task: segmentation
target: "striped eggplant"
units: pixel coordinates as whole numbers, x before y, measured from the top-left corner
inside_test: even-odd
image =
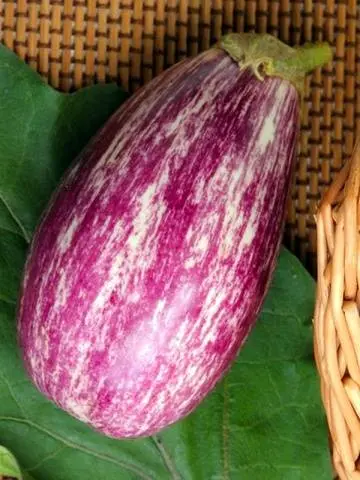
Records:
[[[270,282],[279,249],[299,126],[299,88],[306,72],[330,59],[330,48],[323,44],[293,50],[268,35],[229,34],[214,47],[193,58],[187,58],[161,74],[134,94],[109,120],[65,175],[37,228],[27,260],[19,303],[18,334],[26,368],[39,390],[63,409],[107,435],[120,438],[151,435],[191,412],[213,388],[233,361],[257,317]]]

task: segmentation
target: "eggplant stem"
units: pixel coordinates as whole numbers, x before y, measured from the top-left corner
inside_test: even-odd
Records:
[[[231,33],[222,37],[216,46],[227,52],[230,57],[238,64],[241,70],[250,67],[255,75],[259,80],[263,80],[267,76],[277,76],[289,81],[303,94],[304,77],[316,68],[328,63],[332,58],[332,50],[329,44],[325,42],[310,44],[306,44],[300,47],[293,48],[285,44],[272,35],[266,34],[242,33]],[[259,71],[261,65],[263,67],[261,72]]]

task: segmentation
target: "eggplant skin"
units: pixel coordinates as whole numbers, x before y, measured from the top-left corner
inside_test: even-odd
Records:
[[[133,95],[108,121],[65,175],[53,197],[36,231],[27,260],[19,303],[18,335],[26,369],[39,390],[61,408],[107,435],[119,438],[151,435],[190,413],[214,387],[234,360],[258,315],[270,283],[280,246],[299,126],[298,92],[289,82],[275,77],[259,81],[249,69],[242,70],[221,50],[211,49],[192,59],[187,59],[167,70]]]

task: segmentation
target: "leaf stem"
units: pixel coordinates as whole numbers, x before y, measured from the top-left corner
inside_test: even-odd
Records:
[[[163,444],[163,443],[159,437],[155,435],[151,437],[153,440],[164,461],[165,464],[169,471],[171,475],[172,480],[181,480],[181,476],[180,475],[177,471],[172,459],[166,450]]]

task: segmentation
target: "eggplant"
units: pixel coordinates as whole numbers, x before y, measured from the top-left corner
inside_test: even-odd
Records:
[[[151,435],[189,414],[214,387],[231,365],[258,316],[271,280],[280,246],[299,130],[299,92],[306,72],[328,61],[332,54],[326,43],[293,50],[269,35],[231,34],[222,38],[215,46],[193,58],[187,58],[162,73],[128,99],[97,134],[64,176],[49,204],[35,233],[27,259],[19,303],[18,324],[19,342],[27,371],[38,389],[61,408],[109,436],[119,438]]]

